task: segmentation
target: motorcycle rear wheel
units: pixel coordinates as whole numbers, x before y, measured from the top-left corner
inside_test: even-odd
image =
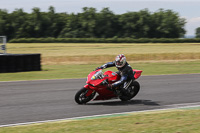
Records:
[[[124,95],[120,97],[119,97],[121,101],[126,101],[130,100],[137,95],[140,89],[140,85],[137,81],[133,81],[131,85],[128,87],[132,87],[128,89],[132,90],[131,91],[129,95],[125,95],[124,97]]]
[[[94,97],[96,93],[97,92],[93,92],[90,96],[86,96],[86,95],[89,90],[83,87],[84,88],[82,88],[76,93],[75,97],[75,101],[79,104],[85,104],[94,98]]]

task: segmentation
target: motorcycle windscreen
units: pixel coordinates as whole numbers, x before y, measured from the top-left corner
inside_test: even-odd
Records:
[[[88,75],[86,83],[89,84],[93,85],[91,86],[96,86],[100,84],[103,80],[106,80],[104,79],[99,79],[99,77],[94,76],[102,70],[100,69],[92,72]]]
[[[134,73],[134,78],[137,79],[141,76],[142,70],[139,70],[133,69],[133,71],[135,74]]]

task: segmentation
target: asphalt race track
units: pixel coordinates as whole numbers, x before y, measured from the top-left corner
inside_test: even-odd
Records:
[[[141,85],[141,89],[139,93],[135,98],[130,101],[126,102],[122,102],[118,99],[109,101],[96,101],[90,102],[85,105],[77,105],[74,100],[74,96],[77,90],[79,90],[85,83],[85,79],[74,79],[52,80],[29,81],[9,82],[0,82],[0,125],[12,124],[19,123],[39,121],[59,119],[75,117],[95,115],[125,112],[145,110],[167,108],[175,104],[196,103],[200,103],[200,74],[185,74],[183,75],[172,75],[150,76],[143,76],[138,79]]]

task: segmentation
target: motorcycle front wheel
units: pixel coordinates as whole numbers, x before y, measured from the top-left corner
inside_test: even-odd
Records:
[[[85,104],[94,98],[94,97],[96,93],[97,92],[93,92],[91,95],[87,96],[86,95],[89,90],[83,87],[84,88],[82,88],[76,93],[75,98],[76,103],[81,104]]]

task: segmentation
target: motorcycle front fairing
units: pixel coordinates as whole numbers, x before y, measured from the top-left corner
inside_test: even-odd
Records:
[[[106,71],[103,75],[102,69],[100,69],[92,72],[88,75],[86,83],[89,85],[93,86],[94,87],[95,87],[106,81],[106,82],[111,83],[113,83],[119,80],[120,78],[120,77],[117,73],[110,71]]]
[[[86,83],[89,85],[93,86],[94,87],[98,86],[100,84],[105,80],[108,78],[103,77],[102,69],[100,69],[92,72],[88,75]]]
[[[108,86],[104,86],[106,85],[104,84],[111,83],[118,81],[120,78],[120,77],[117,73],[110,71],[106,71],[103,75],[102,69],[101,69],[94,71],[89,74],[87,78],[87,82],[86,80],[87,85],[83,86],[89,90],[87,94],[85,95],[88,96],[94,92],[92,91],[96,91],[99,95],[93,100],[104,100],[109,99],[113,97],[117,97],[116,96],[113,92],[113,91],[108,90],[107,87]]]

